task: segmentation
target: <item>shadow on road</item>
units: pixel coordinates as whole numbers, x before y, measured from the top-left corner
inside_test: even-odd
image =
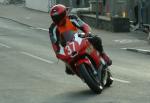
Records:
[[[85,88],[87,89],[81,90],[79,90],[75,91],[75,90],[63,92],[64,93],[58,94],[56,95],[51,98],[50,99],[51,102],[49,103],[53,102],[54,103],[88,103],[86,102],[90,103],[90,102],[92,103],[92,101],[99,100],[102,98],[105,98],[105,93],[103,96],[103,92],[107,92],[105,91],[109,89],[109,88],[104,89],[104,91],[100,94],[96,94],[91,91],[92,90]]]

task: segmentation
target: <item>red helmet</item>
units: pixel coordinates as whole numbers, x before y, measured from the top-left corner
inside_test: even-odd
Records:
[[[56,25],[60,25],[61,23],[65,21],[67,14],[67,10],[65,6],[61,4],[56,4],[58,5],[55,5],[51,8],[50,15],[53,21]]]

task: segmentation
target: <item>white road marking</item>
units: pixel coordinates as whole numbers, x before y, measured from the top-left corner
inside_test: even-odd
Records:
[[[37,59],[44,62],[52,64],[53,63],[55,63],[49,60],[44,59],[38,56],[36,56],[32,54],[25,52],[20,52],[20,53],[31,57],[35,59]]]
[[[25,52],[20,52],[20,53],[31,57],[39,60],[44,62],[52,64],[53,63],[55,63],[49,60],[47,60],[38,56],[36,56],[32,54]],[[113,78],[114,81],[117,81],[123,83],[130,83],[132,82],[128,81],[116,78]],[[2,43],[0,43],[0,47],[1,46],[8,48],[12,48],[11,47],[6,45]]]
[[[123,83],[127,83],[127,84],[132,82],[124,80],[123,80],[115,78],[112,79],[115,81],[117,81]]]
[[[37,29],[45,31],[50,31],[48,29],[42,28],[35,28]]]
[[[49,60],[44,59],[40,57],[34,55],[26,52],[22,52],[20,53],[31,57],[42,61],[47,63],[51,63],[49,64],[55,63]],[[113,78],[113,80],[119,82],[123,83],[127,83],[127,84],[132,82],[129,81],[116,78]]]
[[[135,48],[122,48],[120,49],[126,50],[130,50],[140,52],[147,53],[145,52],[150,52],[150,50],[141,49]]]
[[[113,80],[119,82],[124,83],[128,83],[126,84],[131,83],[130,81],[117,78],[113,78]],[[115,68],[119,68],[126,69],[126,68],[116,65],[111,65]]]
[[[141,41],[137,39],[121,39],[119,40],[113,40],[118,43],[123,44],[136,43]]]
[[[38,30],[49,31],[49,29],[42,28],[38,27],[29,27],[32,29]]]
[[[1,46],[8,48],[12,48],[11,47],[6,45],[2,43],[0,43],[0,47]]]

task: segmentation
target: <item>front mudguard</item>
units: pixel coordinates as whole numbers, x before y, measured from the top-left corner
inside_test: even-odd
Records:
[[[80,68],[80,65],[83,64],[91,66],[91,62],[88,58],[84,58],[79,60],[78,60],[75,65],[76,67],[77,74],[79,77],[80,73],[80,69],[79,71]]]
[[[85,59],[81,59],[77,61],[76,65],[79,66],[81,64],[86,64],[91,65],[91,61],[87,58],[83,58]]]

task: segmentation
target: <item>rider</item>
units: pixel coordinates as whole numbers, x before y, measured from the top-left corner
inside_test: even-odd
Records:
[[[90,29],[89,25],[82,21],[81,19],[74,15],[68,15],[67,9],[64,5],[60,4],[56,4],[58,5],[55,5],[51,8],[50,13],[51,18],[53,22],[50,27],[49,30],[50,39],[52,43],[52,46],[55,52],[55,53],[57,57],[57,53],[58,55],[60,51],[60,45],[62,44],[61,41],[61,34],[65,33],[66,32],[71,30],[72,31],[78,32],[76,31],[80,30],[85,33],[85,36],[89,36],[89,35],[93,37],[94,38],[90,40],[90,41],[94,47],[98,50],[108,66],[109,66],[113,63],[112,62],[106,54],[103,49],[102,42],[100,38],[96,36],[92,36],[90,32],[91,29]],[[69,74],[73,74],[73,73],[68,67],[67,65],[66,68],[66,73]]]

